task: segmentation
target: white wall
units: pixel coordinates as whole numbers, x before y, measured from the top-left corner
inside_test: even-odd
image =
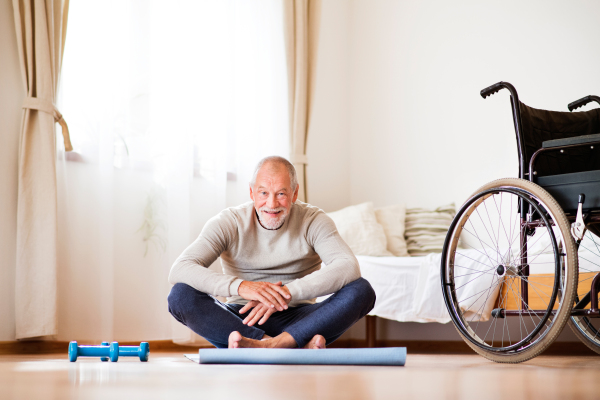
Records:
[[[402,202],[410,206],[434,207],[452,201],[460,204],[481,185],[493,179],[518,175],[517,154],[508,95],[505,90],[483,101],[479,94],[480,89],[502,80],[510,82],[517,87],[522,102],[537,108],[567,111],[566,104],[587,94],[600,93],[600,76],[597,72],[600,56],[598,49],[600,3],[595,1],[514,1],[492,2],[470,1],[355,1],[351,3],[350,44],[349,118],[351,151],[351,203],[373,200],[378,205]]]
[[[317,62],[315,93],[309,130],[307,153],[309,160],[307,167],[307,187],[308,201],[327,211],[334,211],[350,204],[350,153],[348,108],[349,104],[349,69],[346,63],[349,58],[349,49],[348,37],[350,18],[350,10],[347,0],[327,0],[323,2]]]
[[[453,2],[437,1],[363,0],[326,0],[323,5],[314,106],[308,142],[308,187],[310,202],[328,211],[369,200],[381,205],[403,202],[410,206],[434,207],[453,200],[458,206],[471,193],[488,181],[518,174],[517,155],[508,95],[505,90],[483,101],[479,94],[480,89],[502,80],[515,84],[523,102],[534,107],[566,111],[566,104],[587,94],[600,93],[600,77],[595,71],[600,55],[596,42],[600,29],[594,18],[600,13],[600,3],[593,1],[509,1],[494,3],[463,0]]]
[[[309,136],[309,201],[327,211],[370,200],[380,206],[403,202],[410,207],[434,207],[450,202],[459,205],[480,186],[494,179],[518,175],[518,158],[508,93],[503,91],[485,100],[478,94],[481,89],[502,80],[514,83],[523,102],[537,108],[567,111],[567,103],[589,94],[600,94],[600,76],[597,72],[600,56],[598,45],[600,1],[518,1],[488,2],[473,1],[325,0],[323,7],[314,115]],[[383,338],[412,340],[421,337],[432,337],[441,340],[459,339],[454,330],[435,324],[403,324],[387,321],[381,323]],[[348,334],[357,338],[363,334],[360,326]]]
[[[0,1],[0,151],[0,341],[9,341],[15,339],[14,322],[14,299],[16,231],[18,149],[21,108],[23,93],[22,81],[18,58],[12,6],[9,0]]]

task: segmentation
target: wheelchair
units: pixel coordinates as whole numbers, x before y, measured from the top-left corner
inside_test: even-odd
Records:
[[[598,295],[600,284],[600,153],[600,108],[577,112],[572,111],[591,102],[600,103],[600,96],[587,96],[568,105],[569,113],[534,109],[520,102],[515,87],[507,82],[500,82],[480,91],[483,99],[504,89],[509,90],[518,151],[519,178],[506,178],[492,181],[475,191],[458,211],[449,228],[443,248],[441,266],[441,281],[444,300],[451,318],[460,335],[475,352],[495,362],[518,363],[534,358],[548,348],[568,324],[578,338],[595,352],[600,354],[600,311],[598,307]]]

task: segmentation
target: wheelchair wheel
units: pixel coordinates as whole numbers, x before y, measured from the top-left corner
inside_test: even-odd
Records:
[[[591,283],[594,278],[600,271],[600,238],[595,234],[588,230],[579,246],[578,253],[579,260],[578,263],[579,274],[577,293],[574,303],[575,304],[584,299],[591,287]],[[588,347],[596,353],[600,354],[600,318],[591,318],[584,316],[572,316],[569,322],[570,327],[577,337]],[[590,304],[588,300],[583,308],[590,309]]]
[[[551,195],[538,185],[522,179],[506,178],[488,183],[475,192],[458,212],[449,229],[443,249],[441,270],[442,290],[448,311],[459,333],[470,347],[481,355],[496,362],[515,363],[526,361],[542,353],[558,336],[569,319],[575,296],[578,272],[576,247],[570,233],[570,225],[563,211]],[[520,210],[526,210],[527,216],[522,220]]]

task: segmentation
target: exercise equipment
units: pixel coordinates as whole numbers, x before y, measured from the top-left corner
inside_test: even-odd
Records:
[[[107,357],[102,357],[100,359],[102,362],[106,362],[110,359]],[[108,346],[111,344],[108,342],[102,342],[101,345],[104,346]]]
[[[116,362],[120,356],[123,357],[139,357],[142,362],[148,361],[149,356],[149,346],[148,342],[141,342],[139,346],[119,346],[117,342],[108,343],[103,341],[101,345],[97,346],[78,345],[76,341],[72,341],[69,345],[68,353],[69,361],[75,362],[79,356],[88,357],[101,357],[101,361],[109,361]]]
[[[199,364],[275,364],[298,365],[361,365],[384,366],[404,366],[406,359],[406,348],[402,347],[393,348],[369,348],[347,349],[325,349],[321,350],[309,349],[268,349],[252,348],[230,349],[199,349]]]

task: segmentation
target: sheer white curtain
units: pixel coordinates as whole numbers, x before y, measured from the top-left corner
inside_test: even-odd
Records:
[[[63,113],[68,113],[74,153],[59,152],[59,340],[148,340],[173,339],[181,343],[195,340],[190,331],[175,324],[167,311],[168,271],[175,258],[198,235],[205,222],[224,208],[248,201],[248,184],[253,166],[261,157],[272,154],[286,156],[289,152],[289,125],[286,62],[283,35],[282,0],[230,1],[166,1],[122,0],[71,2],[68,38],[64,58],[61,98]]]

